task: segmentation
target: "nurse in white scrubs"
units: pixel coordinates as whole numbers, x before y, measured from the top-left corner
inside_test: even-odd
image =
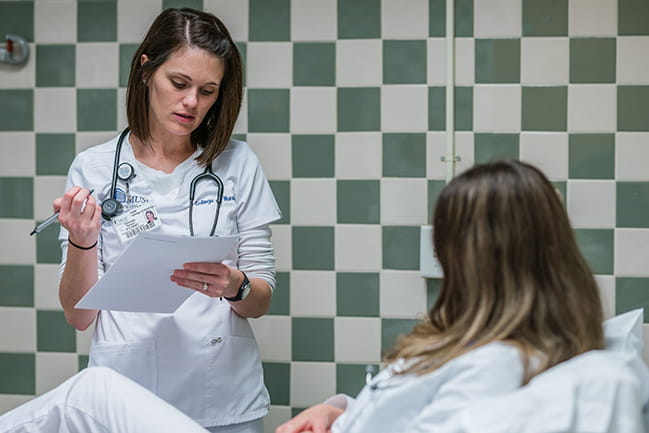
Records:
[[[133,57],[127,91],[127,114],[130,130],[119,143],[117,137],[78,154],[69,170],[65,195],[54,202],[62,228],[60,234],[63,258],[60,270],[60,299],[68,322],[81,331],[96,323],[90,351],[90,366],[108,366],[136,382],[214,432],[262,432],[262,417],[268,413],[269,396],[264,384],[259,351],[247,318],[262,316],[268,310],[275,281],[274,259],[269,224],[282,216],[257,158],[247,143],[230,138],[242,103],[243,70],[241,56],[225,25],[214,15],[190,9],[166,9],[156,18]],[[171,282],[195,291],[174,314],[135,313],[78,309],[74,306],[115,261],[136,235],[149,230],[175,236],[238,236],[238,250],[221,263],[188,263],[170,275]],[[132,275],[132,288],[135,292],[146,275]]]

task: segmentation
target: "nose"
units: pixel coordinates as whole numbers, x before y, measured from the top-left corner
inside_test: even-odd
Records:
[[[198,101],[198,90],[196,89],[192,88],[188,89],[183,98],[183,104],[188,107],[194,107],[197,105]]]

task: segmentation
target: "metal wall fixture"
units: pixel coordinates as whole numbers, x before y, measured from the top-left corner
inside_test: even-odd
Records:
[[[0,45],[0,61],[10,64],[17,65],[26,63],[28,59],[30,51],[27,41],[23,38],[13,34],[7,34],[5,37],[5,42],[4,47]]]

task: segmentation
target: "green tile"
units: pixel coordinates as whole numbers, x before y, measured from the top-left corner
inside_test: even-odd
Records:
[[[428,192],[427,196],[428,198],[428,217],[427,222],[432,223],[433,215],[437,199],[440,193],[447,183],[443,180],[428,180],[427,190]]]
[[[571,38],[570,43],[570,83],[615,83],[616,79],[616,38]]]
[[[475,39],[475,79],[477,84],[501,83],[520,83],[520,39]]]
[[[290,405],[290,363],[267,362],[263,362],[264,382],[269,392],[271,401],[271,405]]]
[[[298,270],[334,270],[334,231],[333,227],[318,226],[292,226],[292,257],[293,269]]]
[[[75,134],[54,133],[52,134],[36,134],[36,175],[66,175],[69,167],[76,154],[75,141]]]
[[[326,178],[330,178],[335,176],[335,139],[334,135],[292,135],[292,171],[293,177]]]
[[[290,276],[289,272],[276,272],[276,286],[273,292],[270,308],[266,314],[269,315],[290,315]]]
[[[0,1],[0,28],[2,32],[2,37],[7,34],[16,34],[30,42],[34,42],[34,1],[28,0],[22,0],[20,1]],[[3,41],[3,49],[4,47],[4,39]]]
[[[370,317],[380,317],[380,281],[378,273],[362,273],[340,272],[336,274],[336,292],[337,316]]]
[[[383,40],[383,84],[425,84],[427,80],[427,51],[426,40]]]
[[[614,274],[614,229],[574,229],[577,242],[582,254],[590,266],[594,274]]]
[[[77,129],[80,131],[114,131],[117,127],[117,89],[77,89]]]
[[[68,324],[63,311],[57,311],[37,310],[37,350],[40,352],[76,352],[76,333],[75,328]]]
[[[356,0],[352,1],[344,0],[337,0],[337,13],[338,35],[338,39],[353,39],[357,38],[364,39],[381,37],[381,0]]]
[[[242,141],[247,141],[246,134],[245,134],[239,133],[241,134],[232,134],[231,138],[235,140]]]
[[[473,87],[455,87],[455,97],[454,116],[455,130],[460,131],[471,131],[473,128]],[[429,109],[428,118],[428,130],[435,131],[444,131],[446,128],[446,92],[445,87],[429,87],[428,98]]]
[[[476,164],[479,163],[494,161],[502,159],[519,159],[519,134],[501,133],[477,133],[474,137],[474,160]]]
[[[618,33],[620,36],[639,35],[649,35],[649,9],[646,0],[618,0]]]
[[[80,371],[88,367],[89,359],[89,355],[78,355],[78,371]]]
[[[420,229],[419,226],[382,226],[382,239],[383,269],[412,270],[419,270]]]
[[[30,395],[35,395],[35,353],[0,353],[0,394],[7,394]]]
[[[454,3],[455,7],[454,16],[455,37],[473,37],[474,7],[473,0],[456,0]],[[429,37],[446,37],[446,0],[429,0]]]
[[[239,51],[241,56],[244,70],[243,79],[243,85],[246,86],[246,73],[245,73],[247,69],[247,46],[246,42],[239,41],[235,41],[235,44]]]
[[[0,265],[0,274],[3,278],[0,278],[0,306],[5,307],[34,307],[34,269],[33,265]]]
[[[43,87],[50,87],[71,86],[75,86],[75,64],[76,60],[75,45],[71,44],[63,44],[59,45],[37,45],[36,50],[36,86]]]
[[[442,279],[436,278],[426,278],[426,304],[429,311],[436,301],[439,295],[441,289]]]
[[[295,417],[296,416],[307,408],[308,407],[291,407],[291,417]]]
[[[382,143],[383,155],[383,176],[388,177],[426,177],[426,137],[424,133],[387,133],[383,135]]]
[[[340,393],[355,397],[365,385],[366,375],[366,364],[346,364],[340,363],[336,365],[336,393],[340,395]],[[376,364],[369,364],[373,369],[374,374],[376,374],[380,367]]]
[[[336,63],[335,42],[295,42],[293,46],[293,86],[335,86],[335,68]]]
[[[624,228],[649,228],[649,182],[616,182],[616,226]]]
[[[649,86],[617,86],[617,126],[619,131],[649,131]]]
[[[36,257],[37,263],[46,264],[59,264],[61,261],[61,252],[60,243],[58,239],[60,225],[56,224],[52,224],[39,233],[36,239]]]
[[[199,10],[203,10],[203,0],[163,0],[162,5],[162,9],[175,8],[181,8],[185,7],[194,9]]]
[[[568,36],[568,0],[554,0],[550,1],[540,0],[523,0],[522,16],[523,22],[523,36]]]
[[[290,181],[286,180],[279,180],[275,181],[268,181],[282,213],[282,218],[279,220],[274,222],[273,224],[290,224]]]
[[[383,318],[381,321],[382,333],[381,337],[382,341],[381,350],[384,353],[392,348],[400,336],[407,335],[418,321],[414,319],[393,319]]]
[[[334,362],[334,320],[331,318],[300,318],[292,317],[292,361],[309,361]]]
[[[77,40],[80,42],[108,42],[117,40],[117,0],[78,0],[77,5]]]
[[[33,207],[34,197],[34,183],[32,177],[0,177],[0,200],[3,204],[0,208],[0,218],[33,218],[34,209]]]
[[[337,118],[338,132],[361,131],[380,131],[380,89],[376,87],[369,88],[337,88]]]
[[[615,302],[616,306],[616,314],[620,314],[632,310],[639,308],[644,308],[644,322],[649,324],[649,278],[616,278],[616,291],[615,289],[616,298]]]
[[[573,179],[613,179],[615,176],[615,135],[611,133],[609,134],[569,134],[569,177]]]
[[[291,25],[290,10],[291,12],[290,0],[249,0],[249,41],[290,41],[291,37],[290,31]]]
[[[337,180],[337,222],[340,224],[380,224],[380,180]]]
[[[567,201],[567,182],[565,181],[551,181],[552,184],[560,194],[561,199],[564,206],[565,208]]]
[[[248,132],[289,132],[290,117],[289,112],[290,102],[289,89],[248,89]]]
[[[33,89],[0,89],[0,101],[3,101],[0,105],[0,131],[33,131],[33,110],[34,104]]]
[[[522,130],[529,131],[566,131],[567,125],[567,113],[568,97],[567,86],[545,87],[522,87]]]
[[[136,52],[139,44],[119,44],[119,87],[127,87],[132,59]]]

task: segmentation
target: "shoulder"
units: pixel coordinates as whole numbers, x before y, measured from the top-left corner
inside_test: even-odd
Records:
[[[97,164],[105,164],[106,159],[113,159],[115,154],[117,137],[114,137],[103,143],[92,146],[78,153],[76,156],[73,164],[91,164],[94,162]]]
[[[466,353],[450,361],[443,367],[447,374],[454,376],[460,375],[469,378],[479,378],[483,380],[488,377],[490,381],[504,381],[511,382],[518,385],[522,384],[524,370],[521,355],[519,349],[512,345],[500,342],[493,342],[477,348]]]

